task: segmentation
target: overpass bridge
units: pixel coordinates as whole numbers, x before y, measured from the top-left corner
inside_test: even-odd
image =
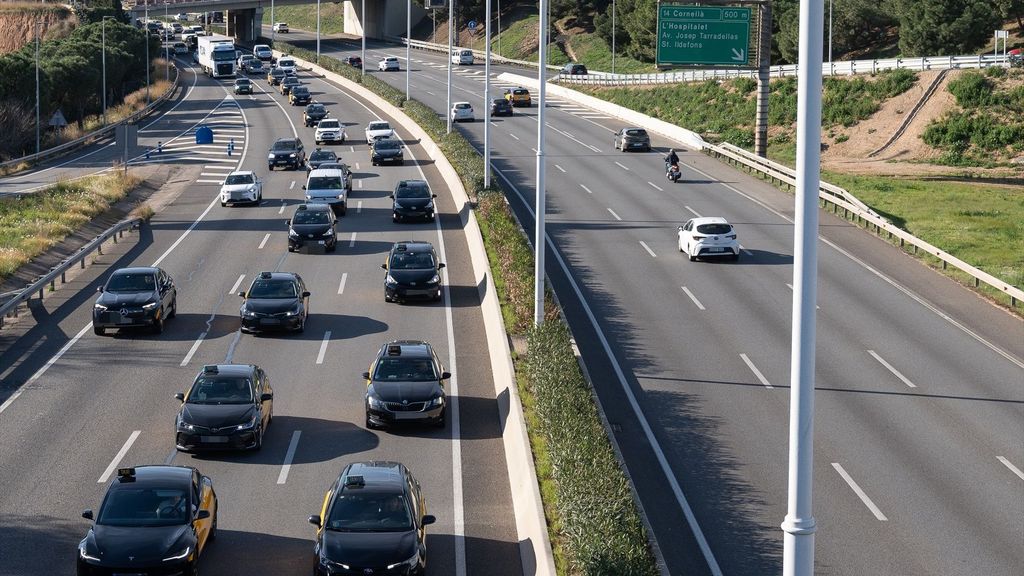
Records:
[[[251,42],[260,36],[260,24],[265,13],[269,13],[275,6],[307,5],[314,6],[309,0],[168,0],[159,2],[152,0],[134,0],[134,4],[125,1],[125,9],[131,12],[133,17],[141,17],[147,9],[155,13],[166,11],[171,14],[223,11],[228,34],[243,42]],[[361,12],[363,1],[344,0],[344,32],[356,36],[365,36],[369,39],[383,39],[387,37],[404,36],[406,28],[406,10],[410,3],[406,0],[365,0],[366,15]],[[413,4],[411,18],[414,27],[427,14],[426,9]]]

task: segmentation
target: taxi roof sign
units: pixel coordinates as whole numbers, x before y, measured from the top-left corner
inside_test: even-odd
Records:
[[[134,481],[136,476],[136,471],[134,467],[128,467],[126,468],[118,468],[117,471],[118,478],[122,481]]]

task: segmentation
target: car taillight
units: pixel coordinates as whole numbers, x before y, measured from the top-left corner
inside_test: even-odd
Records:
[[[729,234],[731,235],[727,235],[726,238],[735,240],[736,238],[737,240],[737,235],[735,234]]]
[[[703,239],[707,238],[706,236],[698,235],[694,234],[696,235],[693,235],[693,239],[697,241],[703,240]]]

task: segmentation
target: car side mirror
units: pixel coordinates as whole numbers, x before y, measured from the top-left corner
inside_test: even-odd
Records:
[[[98,285],[96,290],[97,292],[101,292],[103,291],[103,287],[101,284],[99,287]]]
[[[312,515],[308,517],[308,522],[320,528],[322,523],[319,515]]]
[[[286,225],[290,226],[291,225],[291,221],[290,219],[286,219]]]
[[[424,527],[431,524],[435,524],[436,520],[435,516],[431,515],[426,515],[422,517],[421,523]]]
[[[302,189],[305,190],[307,189],[306,185],[302,185]]]
[[[381,264],[381,268],[385,270],[387,270],[387,264]]]
[[[431,196],[432,198],[436,198],[437,196],[437,194],[432,194]]]
[[[446,267],[445,263],[439,263],[437,267],[439,270],[444,268]]]
[[[93,518],[93,511],[91,510],[84,510],[81,514],[82,517],[86,519],[92,520]]]
[[[388,198],[392,198],[392,200],[395,196],[394,194],[390,194],[389,193]]]
[[[182,402],[184,402],[184,393],[180,392],[174,394],[174,398]]]
[[[678,229],[679,231],[683,231],[685,229],[681,226],[679,226]]]
[[[243,291],[239,291],[238,294],[238,296],[244,298],[245,296],[245,292]]]
[[[260,397],[261,402],[262,401],[269,401],[273,400],[273,393],[262,393]]]
[[[441,376],[441,379],[444,380],[450,379],[452,375],[450,372],[443,372]]]
[[[369,372],[363,372],[362,374],[362,378],[368,380],[370,379],[370,375]]]
[[[202,520],[207,519],[211,517],[210,511],[205,509],[203,510],[199,510],[196,517],[197,520]]]
[[[305,291],[301,294],[303,298],[307,298],[311,296],[311,294],[309,291]]]

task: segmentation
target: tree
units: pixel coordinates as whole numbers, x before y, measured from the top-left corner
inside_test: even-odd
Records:
[[[893,0],[892,3],[900,20],[900,50],[904,56],[928,56],[950,54],[968,54],[986,43],[994,30],[1001,25],[1001,14],[993,9],[991,0]]]
[[[1024,30],[1024,0],[995,0],[994,2],[1001,16],[1005,19],[1015,19],[1019,29]]]

